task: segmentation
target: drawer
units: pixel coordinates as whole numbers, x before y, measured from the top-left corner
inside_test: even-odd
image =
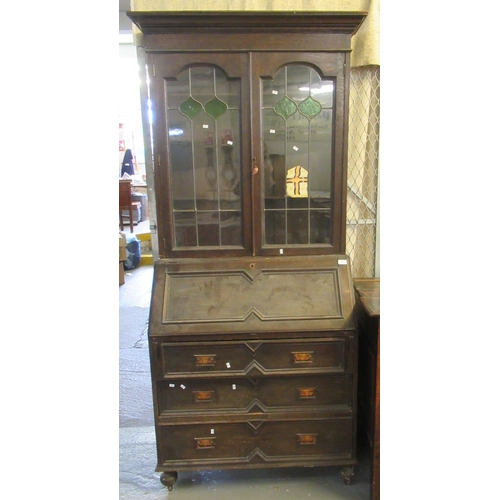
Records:
[[[194,425],[174,425],[160,426],[158,430],[160,458],[159,464],[171,467],[185,465],[213,466],[217,464],[267,463],[290,462],[305,464],[309,461],[328,459],[332,461],[352,458],[353,444],[353,422],[350,417],[332,419],[303,421],[280,421],[200,424]]]
[[[159,343],[161,369],[157,378],[204,377],[208,374],[224,377],[245,376],[259,376],[272,374],[315,373],[338,373],[346,371],[347,338],[341,337],[328,339],[284,340],[279,340],[256,342],[231,342],[191,343],[187,342],[179,343]]]
[[[182,412],[211,412],[262,413],[308,409],[314,410],[329,409],[352,408],[352,376],[344,374],[333,375],[272,377],[252,379],[242,378],[225,378],[193,379],[157,382],[159,416]]]

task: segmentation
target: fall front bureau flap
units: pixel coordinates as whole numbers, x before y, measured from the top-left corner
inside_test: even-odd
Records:
[[[304,332],[354,329],[354,295],[349,258],[344,255],[322,256],[270,257],[250,257],[218,259],[159,259],[155,264],[150,316],[149,335],[154,336],[193,334],[202,335],[207,334],[277,332]]]

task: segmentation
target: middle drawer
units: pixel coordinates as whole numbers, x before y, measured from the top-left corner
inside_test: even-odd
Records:
[[[296,410],[305,410],[348,409],[352,408],[352,378],[349,374],[329,375],[263,377],[253,379],[245,378],[234,378],[230,380],[225,378],[197,379],[158,381],[156,385],[159,416],[182,412],[201,412],[205,413],[221,411],[227,413],[263,413]]]

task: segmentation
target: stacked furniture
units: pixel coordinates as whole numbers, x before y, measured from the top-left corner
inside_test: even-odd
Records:
[[[356,464],[357,376],[358,337],[354,317],[355,298],[349,258],[345,253],[348,96],[351,38],[367,14],[363,13],[155,12],[129,12],[129,16],[140,30],[136,42],[149,82],[148,97],[151,108],[143,111],[145,133],[153,130],[149,156],[153,159],[157,221],[150,221],[157,229],[159,258],[155,263],[149,334],[158,462],[162,483],[172,489],[180,471],[190,470],[338,465],[347,484],[351,482]]]

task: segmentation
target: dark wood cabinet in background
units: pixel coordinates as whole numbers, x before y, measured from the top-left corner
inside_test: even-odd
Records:
[[[354,319],[354,293],[349,259],[345,254],[348,96],[351,40],[366,13],[132,12],[128,14],[141,31],[137,39],[149,80],[150,113],[143,113],[144,129],[151,130],[159,257],[155,264],[149,333],[159,470],[163,483],[171,488],[181,470],[329,465],[340,465],[346,482],[350,483],[356,462],[357,372],[358,339]]]
[[[359,412],[360,428],[363,433],[363,441],[367,443],[370,451],[371,466],[371,481],[370,486],[371,500],[380,500],[380,494],[380,279],[355,279],[354,284],[356,295],[356,305],[355,309],[359,332]]]

